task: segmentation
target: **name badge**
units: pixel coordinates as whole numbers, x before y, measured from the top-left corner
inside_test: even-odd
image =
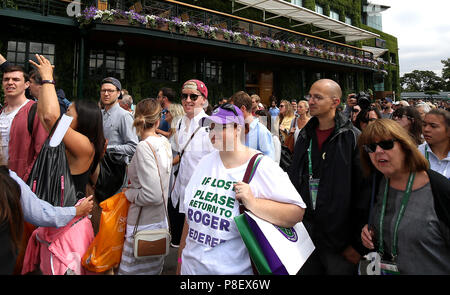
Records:
[[[314,211],[316,207],[316,205],[317,196],[320,180],[320,179],[311,178],[310,180],[309,178],[309,189],[312,203],[313,209]]]
[[[389,261],[381,260],[380,265],[380,274],[383,275],[400,275],[400,273],[399,271],[396,263]]]

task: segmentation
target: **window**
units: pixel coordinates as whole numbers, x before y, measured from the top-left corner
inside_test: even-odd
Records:
[[[315,7],[315,12],[321,14],[323,14],[323,7],[319,5],[316,4]]]
[[[112,50],[91,50],[90,54],[89,65],[89,71],[90,75],[95,76],[103,77],[112,76],[121,79],[125,79],[125,56],[123,52],[116,51]]]
[[[213,60],[201,60],[199,64],[199,71],[195,71],[200,75],[198,76],[203,76],[203,74],[205,74],[206,82],[211,83],[222,84],[223,80],[223,68],[222,63],[221,61]]]
[[[302,7],[303,5],[303,0],[291,0],[291,3],[298,6]]]
[[[176,82],[178,81],[178,57],[162,56],[153,56],[151,64],[151,78]]]
[[[36,61],[35,54],[39,54],[45,56],[53,65],[55,60],[55,44],[37,42],[23,41],[14,41],[8,41],[7,54],[6,59],[13,64],[20,65],[26,67],[29,59]]]
[[[345,23],[351,25],[352,25],[352,21],[350,17],[346,16],[345,17]]]
[[[330,16],[332,19],[339,20],[339,13],[333,10],[330,10]]]

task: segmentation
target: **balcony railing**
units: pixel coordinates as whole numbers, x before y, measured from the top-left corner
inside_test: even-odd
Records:
[[[73,1],[71,0],[0,0],[0,8],[7,9],[20,10],[38,13],[44,16],[55,16],[68,17],[67,10],[68,5]],[[76,2],[81,2],[81,7],[85,7],[89,5],[95,5],[97,1],[84,1],[76,0]]]
[[[138,26],[148,29],[169,31],[174,33],[229,42],[287,52],[350,64],[355,64],[380,70],[384,70],[385,63],[374,60],[372,53],[359,48],[312,36],[224,13],[181,3],[174,3],[170,1],[145,0],[135,1],[108,1],[108,7],[97,8],[98,1],[81,1],[82,16],[77,18],[82,27],[97,22],[130,26]],[[68,0],[2,0],[2,7],[11,9],[26,10],[46,15],[67,16],[66,7],[72,1]]]

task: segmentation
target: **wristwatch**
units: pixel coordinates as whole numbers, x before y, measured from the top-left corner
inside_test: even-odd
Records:
[[[42,80],[41,85],[48,83],[51,84],[55,85],[55,81],[53,80]]]

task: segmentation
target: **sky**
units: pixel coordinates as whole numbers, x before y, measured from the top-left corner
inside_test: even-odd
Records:
[[[382,13],[382,21],[383,31],[398,38],[400,70],[401,76],[414,70],[430,70],[441,76],[443,65],[440,61],[450,57],[450,0],[445,0],[370,0],[371,3],[386,5],[392,7]]]

